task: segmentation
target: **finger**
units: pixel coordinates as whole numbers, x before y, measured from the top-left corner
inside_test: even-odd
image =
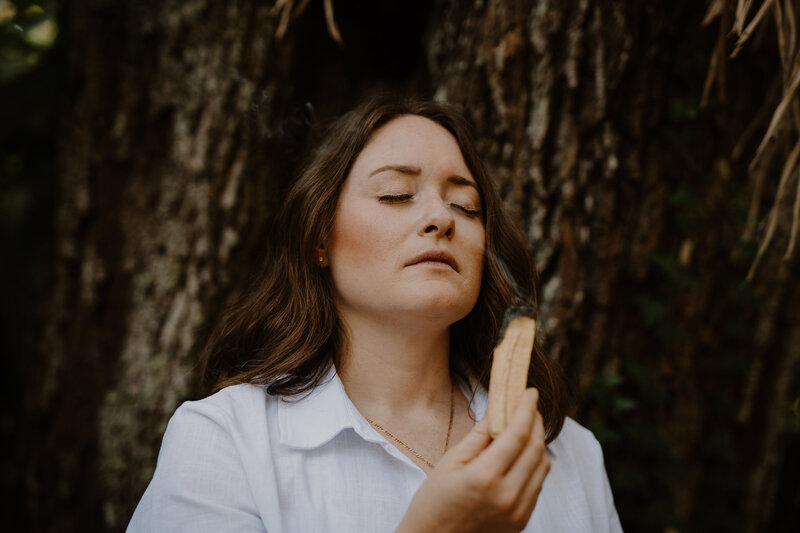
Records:
[[[488,420],[485,416],[482,420],[475,424],[470,432],[455,446],[443,457],[439,463],[452,461],[456,463],[465,464],[471,461],[481,453],[488,446],[491,441],[489,430]]]
[[[520,514],[524,514],[529,519],[537,503],[545,480],[550,470],[550,459],[545,455],[541,461],[536,466],[535,470],[528,480],[518,501],[518,505],[520,508]]]
[[[543,421],[540,413],[537,411],[528,444],[506,473],[503,483],[509,491],[521,492],[528,483],[535,470],[542,461],[546,461],[546,449],[544,439]]]
[[[504,474],[515,461],[529,441],[536,411],[536,406],[538,399],[538,391],[534,389],[527,389],[521,398],[508,425],[500,434],[480,455],[474,462],[477,468],[481,468],[490,473],[500,475]]]

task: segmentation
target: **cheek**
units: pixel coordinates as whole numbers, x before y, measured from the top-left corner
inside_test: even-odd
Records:
[[[336,216],[329,246],[329,254],[332,268],[338,271],[346,268],[351,269],[355,268],[362,269],[368,266],[384,256],[388,248],[387,241],[387,236],[365,210],[356,207],[345,210]]]
[[[466,237],[466,242],[467,252],[471,260],[471,263],[477,271],[478,275],[482,274],[485,250],[485,233],[481,225],[481,227],[471,230]]]

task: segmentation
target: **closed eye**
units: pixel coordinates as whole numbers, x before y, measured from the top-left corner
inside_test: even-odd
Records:
[[[392,203],[399,203],[411,199],[413,196],[409,194],[402,194],[400,195],[383,195],[379,197],[379,202]]]
[[[473,210],[461,205],[453,203],[450,203],[451,207],[455,208],[472,217],[476,217],[480,215],[482,211],[478,210]]]

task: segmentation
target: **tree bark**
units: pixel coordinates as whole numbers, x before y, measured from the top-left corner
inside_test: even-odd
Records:
[[[789,209],[784,209],[782,240],[752,286],[742,283],[754,254],[740,252],[742,196],[748,189],[747,160],[732,157],[733,149],[767,88],[747,80],[738,85],[738,101],[718,102],[715,108],[696,118],[700,76],[683,59],[699,46],[710,51],[710,36],[699,31],[704,6],[691,2],[656,3],[582,2],[442,2],[435,18],[439,22],[428,50],[436,96],[464,103],[478,129],[480,141],[508,204],[527,233],[542,279],[541,307],[547,351],[563,365],[580,398],[577,413],[604,433],[610,475],[629,473],[616,484],[624,525],[649,531],[672,523],[703,531],[764,531],[772,512],[791,378],[800,354],[797,345],[800,305],[792,278],[798,276],[798,259],[780,260],[789,238]],[[653,470],[676,467],[683,472],[681,481],[631,476],[630,471],[650,462]],[[630,503],[639,499],[642,507],[664,499],[667,481],[675,502],[676,514],[656,508],[635,513]],[[598,396],[598,378],[603,370],[615,374],[622,385],[610,391],[611,399]],[[643,454],[654,438],[663,440],[676,452],[678,465],[667,452]],[[764,54],[755,54],[735,75],[745,79]],[[650,426],[658,432],[635,435],[630,428]],[[695,82],[694,87],[682,87],[674,80],[678,75]],[[647,398],[651,386],[664,401]],[[659,372],[654,379],[642,373],[649,367]],[[630,453],[637,455],[639,465],[627,464]]]
[[[292,19],[283,40],[275,38],[279,17],[263,2],[113,2],[93,0],[68,3],[63,19],[69,55],[69,76],[61,129],[57,225],[48,290],[40,303],[40,338],[29,395],[28,519],[31,531],[122,531],[152,474],[166,421],[181,401],[198,396],[197,354],[221,310],[238,296],[260,267],[272,217],[307,136],[305,120],[339,114],[364,95],[387,88],[462,103],[476,127],[478,144],[517,223],[526,234],[541,277],[541,333],[549,353],[562,364],[577,396],[572,414],[591,426],[601,441],[625,530],[645,531],[674,526],[707,531],[763,530],[771,517],[786,421],[785,408],[800,352],[798,261],[768,254],[753,285],[743,284],[753,250],[738,243],[749,189],[746,162],[730,154],[765,88],[751,79],[746,69],[761,58],[744,56],[738,68],[740,96],[698,113],[697,107],[707,64],[694,60],[698,49],[708,58],[716,35],[700,29],[704,6],[693,3],[498,0],[422,3],[334,3],[345,46],[340,50],[326,34],[321,2],[312,2],[302,16]]]
[[[69,40],[70,80],[62,124],[56,247],[53,251],[52,289],[42,305],[43,321],[38,368],[29,406],[33,412],[28,515],[33,530],[121,530],[153,471],[161,435],[175,406],[197,392],[196,358],[202,333],[216,313],[258,267],[269,215],[276,208],[291,146],[277,141],[285,132],[295,43],[274,41],[275,21],[264,3],[158,2],[151,3],[90,1],[68,4],[65,19]]]

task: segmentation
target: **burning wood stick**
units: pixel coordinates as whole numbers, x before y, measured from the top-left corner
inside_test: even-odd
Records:
[[[526,388],[531,355],[534,344],[536,323],[536,314],[533,307],[525,306],[508,307],[505,313],[503,325],[500,331],[500,341],[495,348],[490,378],[489,397],[487,416],[489,417],[490,435],[495,438],[506,426],[516,405]]]

